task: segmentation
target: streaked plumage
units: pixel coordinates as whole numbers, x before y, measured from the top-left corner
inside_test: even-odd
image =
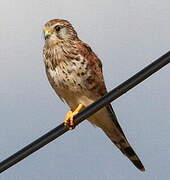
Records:
[[[68,21],[64,20],[55,19],[46,23],[44,27],[45,43],[43,51],[46,70],[47,76],[50,83],[53,88],[60,98],[66,102],[73,111],[79,104],[83,104],[85,107],[92,103],[102,96],[107,93],[106,87],[104,81],[102,71],[102,65],[100,60],[87,44],[81,41],[78,37],[76,32],[72,26]],[[136,154],[131,147],[126,138],[118,122],[115,114],[113,110],[111,104],[99,111],[89,118],[88,119],[91,123],[101,128],[104,132],[110,139],[120,150],[120,151],[130,159],[134,165],[142,171],[144,171],[144,167]]]

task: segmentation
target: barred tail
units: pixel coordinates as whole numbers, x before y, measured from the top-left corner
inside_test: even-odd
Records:
[[[123,136],[119,141],[115,141],[115,136],[114,136],[112,132],[112,134],[104,130],[105,133],[110,139],[120,150],[126,157],[127,155],[127,157],[139,170],[144,171],[145,171],[145,169],[142,163],[139,158],[130,145],[127,140],[127,138],[126,140]]]
[[[115,114],[113,110],[111,105],[109,105],[105,108],[104,108],[96,113],[95,115],[91,116],[92,117],[87,119],[91,121],[90,122],[101,128],[104,132],[109,138],[120,150],[139,170],[144,171],[145,169],[142,163],[128,142],[118,122]]]
[[[121,149],[122,153],[126,155],[130,160],[139,170],[144,171],[145,171],[145,169],[142,163],[139,158],[130,145],[128,146],[130,147],[123,148]]]

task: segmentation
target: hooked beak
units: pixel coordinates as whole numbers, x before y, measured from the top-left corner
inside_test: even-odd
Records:
[[[48,40],[51,35],[52,33],[50,30],[46,29],[45,31],[44,29],[44,35],[45,41],[47,38]]]

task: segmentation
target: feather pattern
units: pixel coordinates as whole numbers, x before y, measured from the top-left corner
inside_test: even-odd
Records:
[[[70,107],[73,111],[79,104],[83,104],[85,107],[92,103],[98,99],[102,96],[107,93],[102,70],[102,64],[100,60],[97,56],[87,44],[81,41],[78,37],[76,32],[72,26],[68,21],[55,19],[50,21],[45,25],[44,30],[46,39],[45,42],[44,51],[43,49],[45,66],[48,79],[52,87],[61,99],[65,101]],[[136,167],[142,171],[144,171],[144,167],[141,162],[137,155],[132,148],[124,134],[122,129],[119,124],[115,114],[111,105],[106,106],[108,107],[103,108],[88,118],[89,121],[96,126],[100,127],[104,132],[110,139],[119,149]],[[48,33],[46,36],[46,31]]]

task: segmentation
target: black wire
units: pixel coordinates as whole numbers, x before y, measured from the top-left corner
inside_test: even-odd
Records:
[[[157,71],[169,63],[170,63],[170,51],[158,59],[130,78],[108,93],[92,104],[90,105],[75,116],[75,124],[77,125],[85,119],[103,107],[119,97],[143,81]],[[44,146],[69,130],[69,128],[62,123],[58,126],[50,131],[22,149],[11,156],[0,163],[0,172],[4,171],[15,164],[31,154]]]

